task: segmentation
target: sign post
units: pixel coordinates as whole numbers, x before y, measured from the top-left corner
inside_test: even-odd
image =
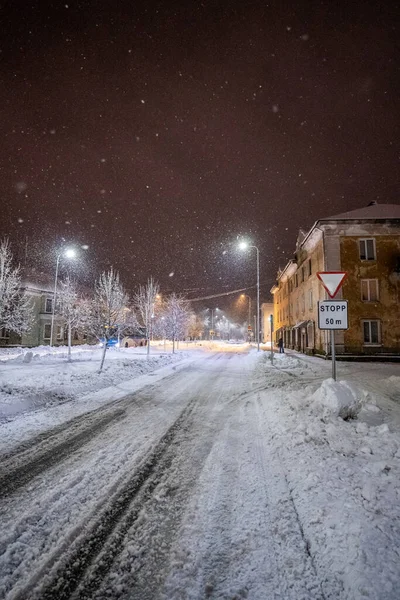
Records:
[[[271,364],[273,365],[273,316],[274,315],[270,314],[269,319],[270,323],[270,327],[271,341],[270,340],[271,346],[271,352],[270,356],[271,360]]]
[[[332,377],[336,382],[336,363],[335,340],[335,330],[344,330],[348,329],[348,305],[347,300],[336,301],[334,300],[326,300],[318,303],[318,327],[322,330],[330,330],[331,360],[332,358]],[[331,299],[335,297],[347,275],[347,272],[318,272],[317,275]]]

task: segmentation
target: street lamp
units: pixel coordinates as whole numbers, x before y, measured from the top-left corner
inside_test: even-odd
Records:
[[[63,256],[70,259],[76,257],[76,252],[73,248],[69,248],[57,254],[56,267],[55,276],[54,293],[52,311],[51,325],[50,340],[50,347],[54,346],[53,345],[54,319],[55,315],[56,297],[59,265],[60,258]]]
[[[260,288],[259,265],[259,249],[253,245],[249,245],[247,242],[243,241],[238,245],[241,250],[245,250],[249,248],[253,248],[256,250],[257,270],[257,315],[256,326],[257,332],[256,330],[257,340],[257,350],[260,351]]]

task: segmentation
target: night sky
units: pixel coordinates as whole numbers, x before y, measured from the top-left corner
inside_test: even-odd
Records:
[[[81,248],[81,277],[94,279],[100,271],[113,264],[129,290],[153,275],[163,288],[186,293],[191,297],[249,286],[255,284],[255,253],[242,255],[234,248],[238,236],[244,236],[260,248],[262,295],[266,299],[277,270],[292,256],[299,227],[310,228],[316,219],[367,205],[371,201],[398,203],[399,126],[398,121],[400,6],[387,2],[239,2],[219,1],[190,2],[121,0],[84,2],[31,2],[23,1],[1,2],[0,106],[2,111],[0,160],[1,204],[0,235],[9,235],[18,259],[53,272],[55,247],[69,243]]]

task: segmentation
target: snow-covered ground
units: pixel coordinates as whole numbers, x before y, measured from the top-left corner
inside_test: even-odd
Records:
[[[58,406],[79,399],[80,404],[84,404],[83,396],[111,386],[117,386],[123,382],[130,381],[161,367],[186,358],[185,349],[192,347],[187,344],[181,344],[181,349],[172,354],[170,345],[154,344],[148,357],[146,348],[110,348],[107,352],[103,370],[99,373],[102,350],[99,346],[76,346],[72,348],[72,360],[68,363],[66,347],[51,348],[44,346],[30,350],[19,348],[0,348],[0,420],[10,420],[18,414],[30,412],[37,409]]]
[[[400,381],[396,364],[337,363],[338,381],[330,380],[331,363],[294,354],[276,355],[272,366],[269,352],[247,352],[246,346],[217,345],[183,347],[175,358],[155,347],[151,364],[138,350],[108,353],[104,379],[96,374],[99,361],[91,349],[77,351],[69,365],[62,356],[42,356],[25,364],[21,359],[0,362],[3,415],[0,431],[1,444],[0,491],[0,597],[10,600],[61,600],[65,598],[120,599],[281,599],[397,600],[400,583]],[[39,400],[33,402],[28,389],[34,389]]]

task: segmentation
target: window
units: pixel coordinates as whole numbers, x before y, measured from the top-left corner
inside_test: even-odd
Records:
[[[4,327],[0,329],[0,338],[3,338],[8,339],[10,336],[10,332]]]
[[[377,320],[366,320],[362,322],[363,328],[363,341],[365,345],[369,345],[380,344],[380,322]]]
[[[296,273],[294,277],[295,279],[295,286],[297,289],[298,285],[298,274]]]
[[[312,264],[311,259],[309,259],[308,264],[308,276],[311,276],[312,272]]]
[[[363,302],[374,302],[378,301],[378,279],[361,279],[361,298]]]
[[[51,324],[49,323],[44,325],[44,334],[43,338],[46,340],[50,340],[51,330]]]
[[[305,269],[303,265],[301,272],[301,282],[304,282],[305,280]]]
[[[309,305],[309,309],[312,310],[313,306],[313,291],[311,290],[309,290],[308,295]]]
[[[63,338],[63,333],[62,328],[61,326],[57,326],[56,329],[56,339],[58,340],[62,340]]]
[[[50,298],[46,298],[45,308],[45,312],[48,313],[52,313],[52,299]]]
[[[375,239],[371,238],[369,239],[363,239],[359,240],[359,246],[360,260],[376,260]]]

